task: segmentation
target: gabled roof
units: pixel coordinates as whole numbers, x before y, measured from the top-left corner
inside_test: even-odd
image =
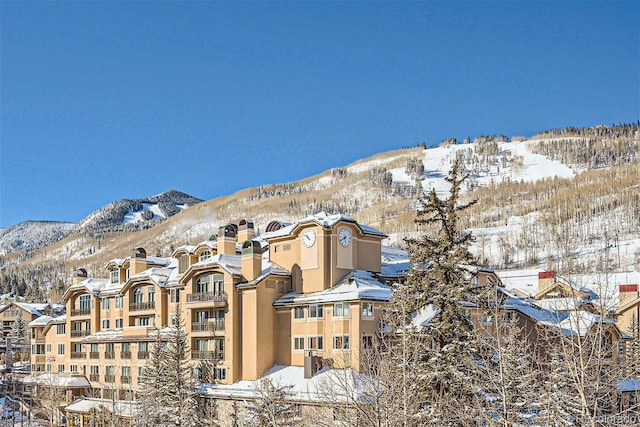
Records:
[[[120,417],[131,417],[138,405],[138,402],[134,401],[125,401],[108,399],[104,399],[83,397],[77,400],[65,407],[65,412],[71,412],[87,414],[92,414],[96,411],[99,412],[103,410],[106,410]]]
[[[67,288],[62,298],[66,302],[70,296],[77,291],[84,291],[93,295],[98,295],[101,289],[109,284],[109,279],[101,278],[88,278],[77,284],[72,285]]]
[[[321,212],[305,218],[296,223],[289,224],[275,231],[266,232],[260,235],[260,239],[267,240],[290,235],[293,233],[296,228],[309,224],[315,224],[327,228],[331,227],[341,221],[351,223],[357,226],[363,234],[373,235],[385,238],[387,235],[378,230],[368,226],[360,224],[355,220],[349,216],[341,214],[336,214],[330,215],[324,212]]]
[[[364,300],[371,301],[381,301],[386,302],[390,300],[392,292],[392,288],[378,280],[373,273],[363,270],[359,270],[348,274],[339,283],[332,287],[323,291],[303,294],[295,292],[290,292],[284,295],[273,303],[274,306],[286,306],[315,303],[328,303],[332,302]]]

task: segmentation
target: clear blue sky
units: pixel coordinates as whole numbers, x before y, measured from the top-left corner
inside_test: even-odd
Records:
[[[635,122],[640,118],[640,2],[278,2],[26,2],[0,1],[0,94],[1,98],[0,155],[0,228],[31,219],[77,221],[114,199],[150,196],[174,188],[206,200],[251,186],[296,180],[382,151],[450,138],[502,133],[528,136],[547,128]]]

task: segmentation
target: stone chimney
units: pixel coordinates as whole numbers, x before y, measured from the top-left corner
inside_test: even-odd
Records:
[[[619,295],[620,305],[622,305],[629,301],[630,301],[638,297],[638,284],[621,284],[619,287]]]
[[[86,269],[82,268],[77,268],[79,269],[76,269],[72,278],[72,285],[75,285],[87,279],[88,275]]]
[[[238,233],[237,240],[240,242],[244,242],[252,239],[255,235],[254,223],[252,219],[242,219],[238,221]]]
[[[217,240],[217,253],[219,254],[236,255],[237,230],[237,226],[233,224],[228,224],[224,226],[219,228]]]
[[[133,250],[130,260],[129,277],[131,277],[147,269],[147,265],[146,252],[142,247],[138,247]]]
[[[538,292],[541,292],[546,289],[554,285],[556,281],[556,271],[549,271],[545,272],[538,272]]]
[[[248,240],[243,243],[241,259],[241,266],[242,274],[248,282],[257,278],[262,273],[262,249],[259,242],[252,240]]]

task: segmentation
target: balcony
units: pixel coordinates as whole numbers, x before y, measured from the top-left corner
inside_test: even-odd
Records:
[[[115,359],[115,351],[106,351],[105,354],[105,359]]]
[[[121,376],[121,383],[124,384],[130,384],[131,382],[131,377],[129,376]]]
[[[191,358],[195,360],[224,360],[224,350],[208,351],[192,350],[191,354]]]
[[[83,359],[86,357],[86,353],[84,352],[71,352],[71,359]]]
[[[200,302],[227,302],[227,294],[223,292],[222,293],[218,292],[198,292],[192,293],[187,295],[187,303]]]
[[[99,382],[100,380],[100,375],[98,374],[90,374],[90,381],[95,382]]]
[[[193,322],[191,325],[191,332],[199,332],[220,331],[224,331],[224,319],[211,319],[205,322]]]
[[[71,315],[72,317],[77,316],[89,316],[91,312],[91,309],[89,308],[80,308],[78,309],[71,309]]]
[[[46,356],[43,354],[37,354],[33,357],[35,358],[35,363],[44,363],[46,360]]]
[[[121,359],[131,359],[131,352],[129,351],[122,351],[121,354]]]
[[[115,375],[105,375],[105,379],[104,382],[107,383],[115,383]]]
[[[140,359],[148,359],[149,356],[149,352],[147,351],[138,351],[137,354],[137,358]]]
[[[71,338],[74,338],[85,337],[91,334],[89,330],[72,330],[71,333]]]
[[[135,302],[130,304],[129,306],[129,310],[130,312],[137,311],[154,310],[155,308],[155,301],[151,301],[153,302]]]
[[[100,353],[98,352],[91,352],[89,353],[90,355],[90,359],[99,359],[100,357]]]

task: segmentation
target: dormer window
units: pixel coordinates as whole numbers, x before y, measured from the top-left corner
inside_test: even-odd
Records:
[[[113,267],[111,270],[111,283],[119,283],[119,270],[117,267]]]
[[[211,252],[212,251],[206,250],[202,252],[199,257],[199,261],[203,261],[210,258],[211,256]]]

